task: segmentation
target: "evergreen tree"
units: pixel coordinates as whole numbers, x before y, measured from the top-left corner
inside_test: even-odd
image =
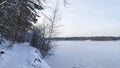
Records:
[[[41,5],[42,1],[38,0],[34,1],[36,0],[0,0],[0,34],[6,38],[7,39],[11,41],[21,42],[24,41],[26,31],[27,32],[30,28],[31,30],[32,24],[33,26],[32,22],[36,23],[37,19],[35,18],[39,15],[37,15],[37,10],[42,10],[43,8]]]

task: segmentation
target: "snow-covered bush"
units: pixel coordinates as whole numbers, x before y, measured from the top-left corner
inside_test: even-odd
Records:
[[[47,43],[49,42],[45,39],[44,34],[43,36],[41,30],[38,29],[38,28],[35,28],[34,31],[30,44],[32,44],[30,45],[38,49],[41,53],[43,57],[44,57],[49,54],[50,49],[51,51],[52,45],[51,47],[50,43]]]

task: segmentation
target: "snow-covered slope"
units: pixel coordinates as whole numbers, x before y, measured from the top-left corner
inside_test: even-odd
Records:
[[[50,68],[44,60],[42,60],[40,56],[41,56],[38,50],[37,49],[30,46],[29,47],[29,43],[23,43],[19,44],[19,43],[14,44],[14,46],[9,49],[8,47],[7,49],[7,45],[10,43],[6,41],[7,42],[5,42],[1,44],[0,45],[0,51],[4,51],[5,53],[0,56],[0,68]]]

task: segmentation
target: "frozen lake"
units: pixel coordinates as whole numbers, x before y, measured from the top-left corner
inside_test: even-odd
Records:
[[[55,50],[54,55],[50,56],[51,57],[46,58],[47,63],[52,67],[50,68],[75,68],[75,66],[78,66],[80,68],[120,68],[120,41],[57,41],[55,42],[57,46],[56,46]]]

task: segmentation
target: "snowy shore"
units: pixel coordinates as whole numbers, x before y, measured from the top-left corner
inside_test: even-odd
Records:
[[[4,51],[4,55],[3,53],[0,57],[0,68],[50,68],[48,64],[42,59],[41,60],[41,55],[39,51],[37,49],[30,46],[29,47],[29,43],[25,42],[27,43],[20,43],[22,44],[18,43],[14,44],[14,46],[10,48],[7,48],[9,44],[9,42],[7,41],[1,44],[0,45],[0,51]]]

